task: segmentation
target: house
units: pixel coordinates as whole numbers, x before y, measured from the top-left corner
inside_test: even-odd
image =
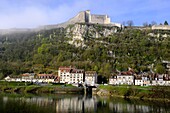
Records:
[[[109,78],[109,84],[114,85],[134,85],[134,78],[135,72],[131,69],[129,67],[129,70],[124,72],[118,72],[118,71],[111,74],[111,78]]]
[[[143,77],[139,78],[136,78],[135,81],[135,85],[146,86],[150,85],[150,81],[148,77]]]
[[[60,81],[60,83],[68,83],[70,80],[70,74],[72,69],[75,69],[71,67],[59,67],[58,74]]]
[[[10,81],[11,80],[10,76],[8,76],[3,79],[6,81]]]
[[[57,76],[56,76],[52,74],[38,74],[36,78],[38,79],[38,82],[49,82],[47,83],[51,82],[55,82],[55,80]]]
[[[97,75],[96,71],[86,71],[85,74],[85,84],[89,86],[94,86],[97,82]]]
[[[109,84],[112,85],[117,85],[118,84],[117,81],[117,75],[112,75],[109,79]]]
[[[109,79],[109,84],[112,85],[117,85],[117,75],[121,72],[119,72],[116,70],[115,70],[111,73],[111,77]]]
[[[120,72],[117,76],[117,80],[116,84],[121,85],[134,85],[134,76],[135,72],[134,74],[133,70],[131,70],[124,72]]]
[[[19,76],[13,76],[12,75],[5,77],[4,80],[9,82],[13,81],[14,82],[22,82],[22,78]]]
[[[170,61],[165,61],[163,60],[162,62],[166,70],[166,73],[170,75]]]
[[[25,73],[21,75],[21,77],[22,81],[27,82],[32,82],[35,76],[35,73]]]
[[[66,83],[70,84],[77,83],[83,83],[84,81],[84,70],[82,69],[78,69],[71,67],[59,67],[58,74],[58,75],[60,79],[60,83]]]
[[[70,75],[70,81],[68,83],[72,84],[75,83],[81,83],[81,85],[84,81],[84,70],[82,69],[72,69]]]
[[[170,79],[166,78],[166,74],[156,74],[155,78],[156,79],[152,80],[152,84],[150,85],[159,85],[163,86],[164,85],[168,85],[170,83],[168,82],[169,80]]]
[[[141,73],[135,76],[135,85],[146,86],[150,85],[150,79],[148,73],[144,73],[146,72],[142,73]]]

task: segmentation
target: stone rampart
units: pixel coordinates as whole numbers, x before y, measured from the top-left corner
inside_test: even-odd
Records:
[[[153,27],[152,25],[152,30],[170,30],[170,26],[168,25],[154,25]]]

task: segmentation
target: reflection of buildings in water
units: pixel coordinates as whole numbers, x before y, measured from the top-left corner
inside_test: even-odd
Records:
[[[105,99],[101,101],[97,98],[95,96],[91,97],[81,96],[70,97],[66,97],[58,99],[56,99],[40,97],[24,98],[25,97],[12,98],[4,96],[3,99],[4,104],[8,102],[9,100],[13,100],[17,102],[24,102],[32,104],[35,104],[39,106],[46,107],[50,107],[50,109],[56,110],[56,113],[60,113],[77,112],[83,113],[88,112],[96,112],[98,108],[99,109],[103,110],[110,109],[106,111],[114,112],[123,113],[121,112],[134,113],[147,113],[151,112],[156,113],[162,113],[166,112],[166,108],[162,107],[155,106],[154,104],[148,104],[146,105],[138,103],[137,104],[132,102],[122,102],[116,99],[115,101],[114,99],[109,102],[105,100]]]
[[[78,97],[73,97],[75,98],[69,98],[61,99],[56,101],[56,113],[65,112],[82,112],[88,110],[86,111],[91,111],[95,109],[96,107],[95,108],[95,103],[97,102],[96,98],[92,98],[80,97],[82,98]]]
[[[110,110],[114,110],[114,112],[118,112],[123,113],[121,112],[135,113],[133,112],[137,113],[135,112],[139,113],[137,112],[142,113],[157,112],[161,113],[165,111],[161,108],[154,108],[154,106],[143,105],[139,105],[126,103],[114,103],[110,102],[109,104],[109,108]]]
[[[24,100],[28,103],[34,103],[38,105],[39,106],[45,106],[52,105],[54,105],[52,104],[56,102],[52,100],[54,99],[40,97],[34,97],[32,98],[27,98]]]
[[[8,100],[12,99],[16,101],[24,102],[38,105],[39,106],[45,106],[52,105],[56,102],[54,101],[53,100],[53,99],[41,97],[24,98],[22,97],[15,98],[3,97],[3,101],[6,103]]]

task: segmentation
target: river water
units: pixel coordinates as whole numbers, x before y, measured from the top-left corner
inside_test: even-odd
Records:
[[[92,96],[88,95],[89,96],[70,94],[59,94],[39,95],[27,94],[23,95],[17,94],[0,94],[0,113],[170,113],[170,103],[167,103],[155,101],[151,101],[131,100],[126,100],[121,98],[105,97]]]

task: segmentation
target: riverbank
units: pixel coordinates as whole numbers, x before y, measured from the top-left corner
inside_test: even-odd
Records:
[[[100,85],[94,93],[95,93],[100,96],[112,96],[124,98],[129,98],[129,99],[133,98],[133,99],[150,100],[162,100],[170,102],[170,87],[160,86],[113,86],[109,85],[105,86],[106,85]]]
[[[38,93],[36,94],[41,93],[84,93],[84,89],[83,88],[79,88],[71,85],[61,84],[40,84],[38,85],[30,83],[16,82],[0,82],[0,92],[13,93]]]
[[[119,86],[105,85],[101,85],[95,90],[93,90],[93,94],[96,94],[100,96],[108,96],[119,97],[129,99],[151,100],[162,100],[170,102],[170,87],[162,86]],[[80,94],[84,94],[84,90],[81,86],[81,88],[66,84],[40,84],[38,85],[30,83],[18,82],[7,82],[1,81],[0,84],[0,92],[9,93],[33,93],[38,94],[47,93],[51,94],[56,93],[67,93]]]

